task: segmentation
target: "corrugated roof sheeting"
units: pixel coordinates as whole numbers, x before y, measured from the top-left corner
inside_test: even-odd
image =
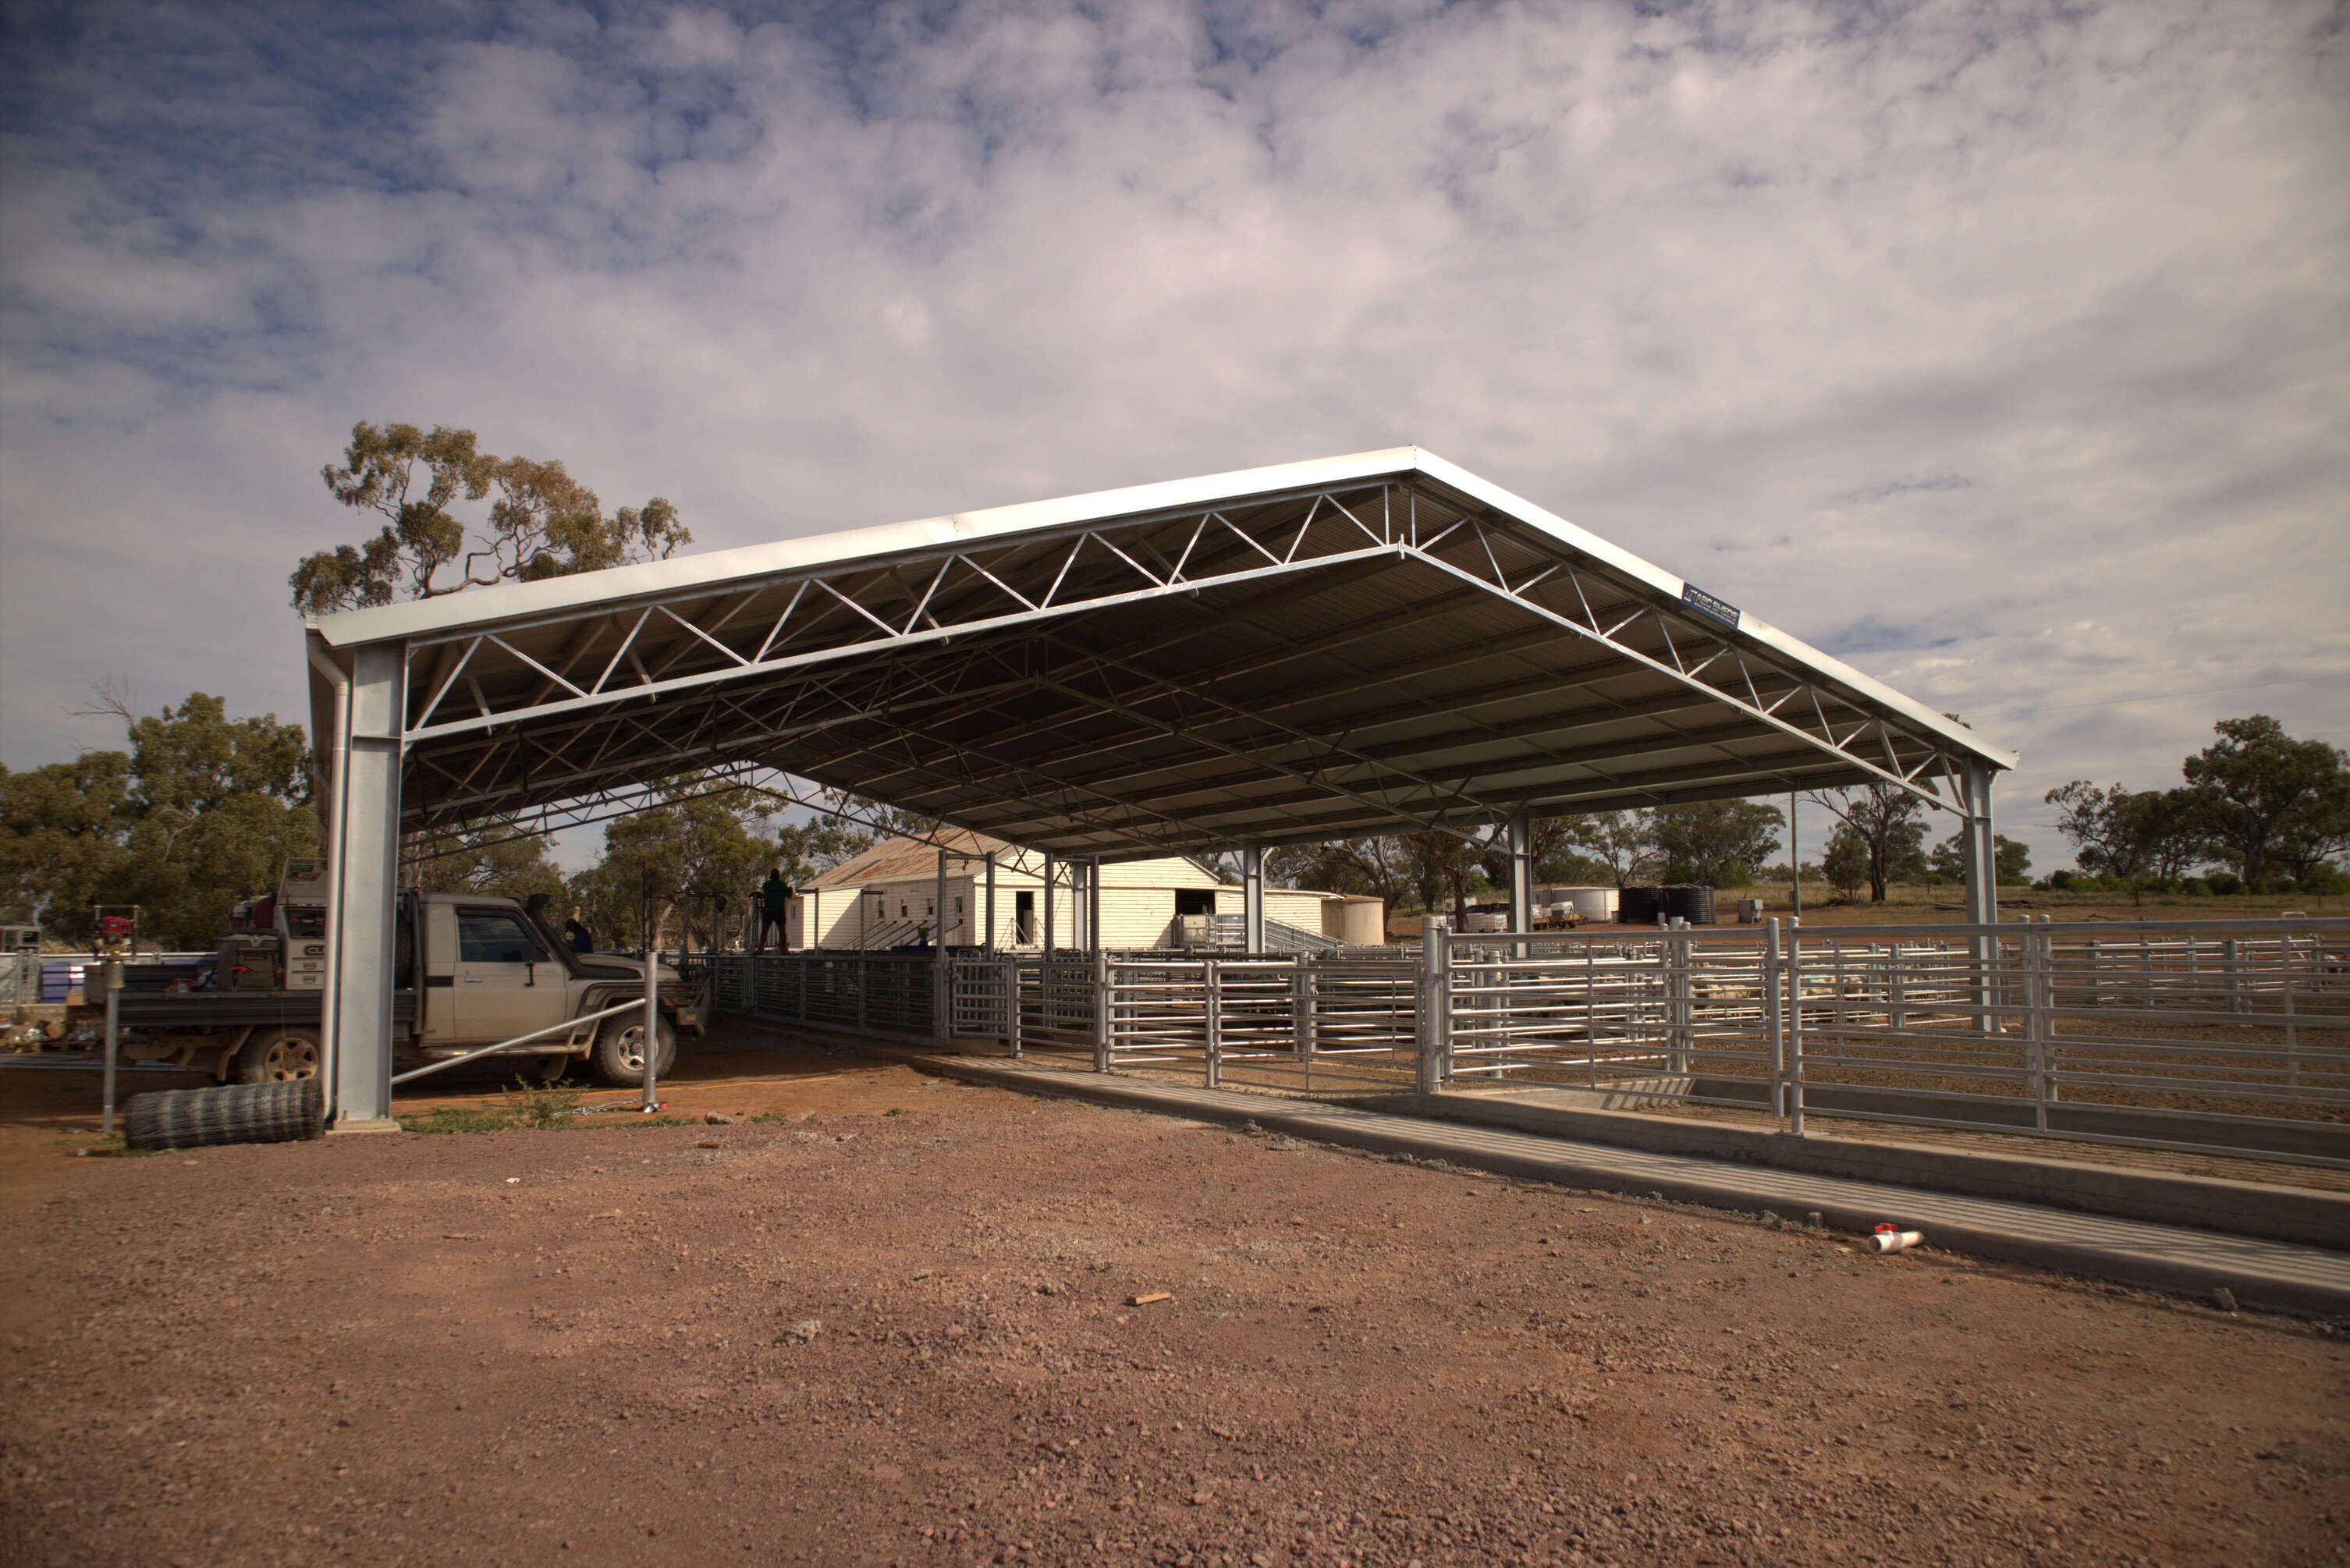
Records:
[[[570,584],[563,599],[496,588],[409,623],[407,819],[454,821],[729,763],[769,766],[1041,849],[1120,857],[1489,820],[1513,808],[1548,814],[1898,778],[1934,793],[1956,763],[2012,763],[1962,730],[1738,611],[1737,629],[1659,572],[1421,453],[1387,472],[1351,459],[1261,489],[1219,499],[1208,480],[1159,488],[1192,498],[1161,514],[1087,516],[1075,503],[1037,504],[1058,522],[1023,529],[1016,514],[879,556],[844,556],[799,541],[791,570],[685,585],[638,567]]]

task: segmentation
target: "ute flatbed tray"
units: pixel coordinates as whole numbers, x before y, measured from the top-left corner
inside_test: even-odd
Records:
[[[126,989],[119,994],[118,1019],[124,1029],[200,1029],[269,1025],[317,1026],[321,1021],[321,991],[278,991],[161,992]],[[416,1014],[416,997],[411,990],[399,990],[391,997],[392,1022],[399,1026],[411,1025]]]

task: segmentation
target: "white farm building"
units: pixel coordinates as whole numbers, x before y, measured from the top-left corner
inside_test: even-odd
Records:
[[[1167,949],[1214,940],[1218,932],[1237,942],[1245,891],[1189,857],[1166,857],[1100,865],[1099,933],[1085,929],[1092,898],[1082,879],[1094,868],[1083,862],[1056,861],[977,833],[944,827],[927,839],[891,838],[824,872],[797,892],[786,922],[789,946],[870,950],[921,944],[940,931],[947,947],[1040,948],[1049,905],[1054,947],[1135,950]],[[1269,946],[1375,945],[1384,941],[1384,904],[1377,898],[1266,887],[1262,897]],[[993,940],[985,931],[993,880]],[[1210,917],[1188,928],[1184,917]],[[1048,866],[1055,884],[1046,897]]]

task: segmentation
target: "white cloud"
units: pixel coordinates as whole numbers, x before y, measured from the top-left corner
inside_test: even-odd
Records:
[[[2075,774],[2163,784],[2219,714],[2265,707],[2299,731],[2350,740],[2346,533],[2350,86],[2323,5],[1687,5],[1654,14],[1588,5],[1059,8],[1042,4],[928,12],[889,5],[820,32],[711,10],[452,12],[400,40],[356,12],[211,22],[187,12],[149,46],[122,13],[92,11],[78,41],[33,47],[7,112],[1,405],[0,757],[22,766],[107,737],[62,711],[90,675],[127,669],[151,704],[202,684],[249,707],[301,705],[283,576],[298,552],[356,533],[314,477],[358,417],[471,424],[494,450],[563,456],[613,504],[669,493],[706,546],[1415,440],[1679,570],[2024,751],[2010,819],[2038,825],[2038,792]]]

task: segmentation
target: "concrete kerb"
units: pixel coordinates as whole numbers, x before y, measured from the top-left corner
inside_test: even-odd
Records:
[[[2350,1314],[2350,1262],[2329,1251],[2130,1220],[2094,1220],[2015,1203],[1896,1189],[1861,1190],[1864,1184],[1835,1177],[1779,1175],[1777,1193],[1757,1187],[1767,1173],[1748,1166],[1749,1177],[1696,1157],[1630,1154],[1536,1134],[1492,1131],[1404,1117],[1387,1112],[1127,1080],[988,1058],[843,1041],[942,1075],[1005,1088],[1238,1127],[1245,1123],[1305,1139],[1628,1197],[1652,1198],[1751,1215],[1820,1212],[1826,1227],[1861,1236],[1884,1221],[1926,1231],[1929,1247],[2205,1298],[2224,1287],[2245,1307],[2323,1317]],[[2011,1210],[2014,1223],[1971,1222],[1952,1210],[1957,1207]],[[1670,1162],[1627,1175],[1621,1163],[1626,1158]],[[1791,1196],[1791,1181],[1807,1189]]]
[[[1454,1093],[1436,1096],[1398,1095],[1362,1104],[1399,1116],[1471,1123],[1664,1153],[2021,1202],[2350,1251],[2350,1195],[2117,1167],[1811,1134],[1800,1138],[1775,1129],[1544,1104],[1538,1097]]]

